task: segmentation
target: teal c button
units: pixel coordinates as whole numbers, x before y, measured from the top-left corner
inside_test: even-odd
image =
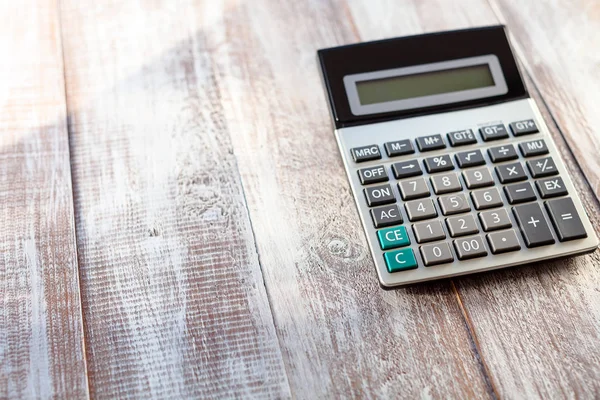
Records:
[[[407,234],[405,226],[397,226],[389,228],[380,230],[377,232],[380,245],[382,250],[385,250],[405,246],[410,244],[410,240]]]
[[[384,253],[384,258],[389,272],[392,273],[405,270],[413,269],[417,268],[417,263],[412,249],[408,248],[407,249],[403,249]]]

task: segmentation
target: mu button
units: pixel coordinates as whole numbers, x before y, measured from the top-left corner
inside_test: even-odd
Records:
[[[410,240],[407,234],[406,228],[403,226],[400,226],[391,228],[379,230],[377,233],[380,244],[382,250],[385,250],[405,246],[410,244]]]

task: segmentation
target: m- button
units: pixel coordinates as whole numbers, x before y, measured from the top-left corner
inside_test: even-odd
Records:
[[[371,160],[381,159],[381,153],[378,145],[372,145],[364,146],[362,147],[352,148],[351,151],[352,156],[355,162],[360,163],[358,162],[363,162]]]

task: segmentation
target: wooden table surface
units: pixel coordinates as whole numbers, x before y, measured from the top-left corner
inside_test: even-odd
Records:
[[[180,0],[24,0],[0,2],[1,23],[0,134],[0,398],[400,398],[600,398],[600,253],[386,291],[380,289],[336,145],[316,62],[315,49],[381,38],[502,23],[507,25],[529,88],[541,108],[597,231],[600,225],[600,3],[595,0],[545,1],[489,0],[448,1],[334,0]]]

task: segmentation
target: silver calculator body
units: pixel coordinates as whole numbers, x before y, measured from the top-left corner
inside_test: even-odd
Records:
[[[320,50],[319,58],[336,128],[335,134],[381,286],[385,288],[529,263],[594,251],[598,246],[598,240],[561,157],[536,105],[527,93],[502,26],[497,26],[395,39]]]

